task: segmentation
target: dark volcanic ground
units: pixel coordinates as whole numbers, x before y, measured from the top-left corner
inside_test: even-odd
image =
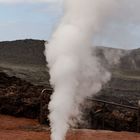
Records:
[[[9,42],[0,42],[0,113],[9,114],[17,116],[23,116],[31,118],[36,118],[36,117],[40,118],[40,108],[41,104],[43,104],[42,110],[43,112],[48,106],[44,104],[49,102],[50,90],[51,88],[49,82],[49,77],[48,68],[46,67],[46,63],[44,53],[44,49],[45,49],[43,40],[33,40],[30,39],[26,40],[21,40]],[[112,79],[102,90],[95,98],[101,99],[112,102],[119,103],[132,106],[137,106],[137,103],[140,98],[140,49],[130,50],[125,50],[100,47],[95,48],[97,49],[93,49],[93,54],[94,52],[98,56],[99,60],[112,74]],[[45,94],[43,103],[41,102],[41,91],[45,88],[49,89]],[[135,113],[127,115],[132,117],[131,123],[137,118]],[[118,60],[118,56],[121,56],[120,63],[117,64]],[[115,112],[118,118],[121,113]],[[136,126],[135,121],[133,126]],[[45,99],[47,95],[47,101]]]
[[[100,59],[101,63],[107,67],[112,73],[112,79],[109,83],[103,90],[101,99],[117,102],[119,103],[121,102],[126,103],[124,104],[136,105],[138,100],[140,99],[140,65],[140,49],[131,50],[131,51],[116,49],[101,47],[97,47],[95,51],[93,50]],[[5,73],[9,75],[10,76],[15,76],[36,85],[41,85],[49,87],[49,77],[48,68],[46,68],[46,63],[45,59],[44,52],[45,47],[44,46],[45,41],[41,40],[33,40],[27,39],[29,40],[21,40],[9,42],[1,42],[0,45],[0,71]],[[122,56],[119,64],[117,65],[112,65],[115,63],[110,61],[116,61],[120,60],[117,58],[118,54]]]

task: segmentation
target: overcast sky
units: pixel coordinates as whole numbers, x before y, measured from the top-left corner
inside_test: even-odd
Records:
[[[36,39],[40,39],[49,40],[49,38],[52,32],[55,28],[60,19],[63,14],[62,9],[62,3],[57,1],[62,1],[60,0],[0,0],[0,41],[11,40],[31,38]],[[140,0],[116,0],[120,2],[117,14],[113,14],[115,15],[110,19],[106,23],[104,27],[101,31],[97,33],[93,40],[94,44],[112,47],[125,48],[140,48],[140,14],[139,16],[140,10]]]
[[[54,27],[58,22],[62,14],[62,11],[61,4],[58,3],[56,4],[55,0],[0,0],[0,41],[8,40],[23,39],[28,38],[43,39],[47,40],[51,34],[52,31]]]

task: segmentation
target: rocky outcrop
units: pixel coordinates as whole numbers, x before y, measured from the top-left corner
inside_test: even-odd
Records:
[[[36,86],[19,78],[12,76],[14,77],[10,77],[6,74],[1,72],[0,75],[0,113],[5,114],[7,114],[21,117],[35,118],[39,118],[40,114],[41,95],[41,91],[46,87],[42,86]],[[49,93],[45,92],[48,96],[47,100],[48,99],[45,103],[48,104],[49,100]]]
[[[92,101],[88,100],[87,102],[86,100],[83,116],[84,123],[78,127],[82,128],[83,126],[88,128],[91,129],[100,129],[107,130],[122,131],[126,131],[137,132],[140,127],[138,129],[138,111],[135,109],[126,108],[110,104],[105,104],[100,102]],[[136,106],[135,108],[137,108]]]

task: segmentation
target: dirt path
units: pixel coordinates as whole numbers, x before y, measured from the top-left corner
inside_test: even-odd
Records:
[[[40,126],[36,120],[32,120],[23,118],[15,118],[13,117],[0,115],[0,140],[50,140],[50,133],[47,127],[41,126]],[[67,136],[67,140],[140,140],[140,134],[135,133],[119,132],[121,133],[107,131],[103,131],[85,130],[70,130]]]

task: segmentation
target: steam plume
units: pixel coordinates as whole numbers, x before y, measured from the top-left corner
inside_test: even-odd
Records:
[[[51,101],[49,105],[50,114],[51,132],[52,132],[51,137],[52,140],[64,140],[67,131],[69,127],[70,118],[79,114],[78,110],[80,103],[82,103],[86,97],[89,97],[95,94],[101,90],[103,84],[107,82],[110,78],[110,73],[105,70],[98,61],[98,59],[94,53],[91,49],[92,41],[94,34],[101,26],[101,24],[112,9],[114,5],[114,0],[64,0],[64,16],[61,21],[57,29],[53,34],[49,44],[46,47],[46,54],[51,77],[50,81],[54,89],[54,92],[51,98]]]

